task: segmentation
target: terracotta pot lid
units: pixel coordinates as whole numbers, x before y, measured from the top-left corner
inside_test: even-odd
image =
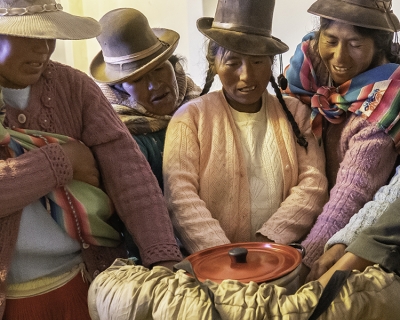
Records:
[[[194,253],[186,258],[191,263],[194,273],[200,281],[210,280],[219,283],[226,279],[237,280],[244,283],[252,281],[259,283],[275,280],[288,274],[298,267],[302,260],[302,254],[296,249],[291,246],[273,243],[259,242],[245,242],[243,243],[236,243],[218,246],[207,249]]]

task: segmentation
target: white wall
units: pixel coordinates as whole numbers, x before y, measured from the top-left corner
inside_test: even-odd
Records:
[[[181,37],[176,52],[187,59],[186,69],[198,85],[203,86],[207,66],[205,58],[205,39],[196,27],[196,20],[203,16],[214,16],[217,0],[84,0],[59,0],[67,12],[79,15],[90,16],[98,20],[107,12],[118,7],[132,7],[141,11],[148,19],[151,27],[161,27],[173,29],[179,33]],[[314,0],[276,0],[272,34],[286,43],[290,49],[287,53],[283,54],[283,65],[286,66],[302,36],[316,27],[317,19],[314,15],[308,14],[307,10]],[[52,58],[75,67],[87,73],[92,58],[99,52],[100,47],[95,39],[75,41],[58,41],[56,50]],[[400,0],[393,0],[393,10],[400,18]],[[275,65],[274,75],[279,75],[279,65]],[[219,84],[217,81],[213,88],[217,88]]]

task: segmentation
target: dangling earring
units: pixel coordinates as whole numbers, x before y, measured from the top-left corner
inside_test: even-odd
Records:
[[[279,54],[280,66],[280,74],[277,79],[279,87],[283,90],[285,90],[287,88],[288,82],[284,75],[283,74],[283,69],[282,54]]]

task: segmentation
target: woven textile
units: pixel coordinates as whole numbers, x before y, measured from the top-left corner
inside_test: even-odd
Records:
[[[114,211],[112,203],[109,198],[101,189],[80,181],[73,180],[64,187],[57,188],[41,199],[47,206],[52,217],[57,223],[68,235],[84,244],[90,244],[109,247],[116,247],[120,242],[120,236],[118,232],[107,223]],[[33,130],[16,129],[12,130],[4,127],[1,122],[4,118],[4,111],[0,110],[0,145],[8,145],[10,156],[16,157],[27,151],[52,143],[63,143],[74,140],[66,136]]]
[[[400,101],[400,65],[388,63],[369,70],[359,75],[337,87],[321,86],[317,77],[318,73],[313,67],[311,43],[314,38],[314,33],[308,33],[298,46],[286,72],[289,85],[285,93],[300,97],[302,101],[308,103],[313,109],[311,116],[312,129],[317,138],[321,138],[322,132],[322,117],[333,123],[339,123],[344,120],[346,111],[352,112],[374,123],[392,137],[397,146],[400,141],[400,125],[399,121]]]

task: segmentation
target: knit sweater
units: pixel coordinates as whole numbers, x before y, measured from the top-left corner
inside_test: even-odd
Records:
[[[250,241],[250,192],[245,162],[238,133],[228,104],[222,91],[207,94],[197,99],[192,100],[177,110],[168,126],[165,143],[163,168],[164,180],[164,192],[172,218],[173,224],[187,250],[193,252],[214,246],[233,242]],[[327,182],[324,172],[325,161],[322,147],[319,147],[310,130],[309,109],[297,100],[292,98],[284,98],[301,130],[309,142],[308,151],[297,144],[291,127],[277,98],[265,92],[262,98],[268,109],[269,125],[273,126],[278,145],[283,171],[283,201],[280,207],[258,232],[279,243],[289,243],[300,239],[307,234],[325,202],[327,193]]]
[[[327,250],[332,246],[339,243],[349,246],[363,230],[373,225],[377,220],[393,202],[400,197],[400,166],[398,166],[395,174],[388,185],[381,187],[374,196],[373,200],[367,203],[362,209],[352,216],[348,224],[336,233],[330,238],[325,246],[325,250]]]
[[[80,140],[91,149],[97,162],[105,190],[112,200],[120,217],[138,244],[144,264],[148,266],[159,261],[173,260],[178,261],[182,258],[174,237],[172,227],[161,191],[149,166],[130,134],[98,87],[86,74],[55,62],[50,63],[38,81],[31,88],[30,98],[27,108],[22,111],[6,106],[6,125],[12,128],[28,128],[66,135]],[[30,151],[16,158],[6,159],[5,148],[0,148],[0,245],[0,319],[4,310],[5,292],[5,283],[17,237],[22,208],[45,195],[54,188],[64,185],[72,179],[73,175],[71,164],[59,144],[50,144],[39,149]],[[123,253],[117,248],[91,247],[82,250],[83,257],[90,274],[94,276],[109,266],[112,261]]]
[[[325,133],[325,150],[327,161],[327,175],[331,189],[329,199],[308,236],[302,243],[307,253],[303,261],[309,268],[322,255],[324,247],[330,237],[345,226],[353,215],[359,211],[366,203],[372,199],[377,190],[388,182],[397,156],[393,140],[382,130],[377,127],[375,123],[371,123],[354,114],[349,114],[347,119],[340,124],[330,124]]]

